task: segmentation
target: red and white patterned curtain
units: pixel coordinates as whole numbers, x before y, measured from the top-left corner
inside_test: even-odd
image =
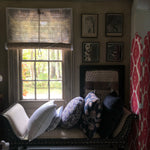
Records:
[[[150,50],[150,32],[148,32],[144,39],[144,43],[142,47],[142,38],[136,33],[135,37],[132,42],[131,52],[131,56],[130,75],[130,91],[131,107],[132,111],[139,116],[139,120],[134,123],[134,127],[133,128],[130,142],[129,147],[130,150],[149,150],[150,148],[150,99]]]

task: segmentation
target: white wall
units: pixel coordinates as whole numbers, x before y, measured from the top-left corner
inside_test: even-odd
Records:
[[[136,0],[137,2],[137,8],[140,9],[146,9],[144,10],[150,9],[150,0]]]
[[[150,0],[134,0],[132,8],[131,23],[131,37],[132,39],[137,31],[141,37],[144,38],[148,30],[149,32],[150,30]]]

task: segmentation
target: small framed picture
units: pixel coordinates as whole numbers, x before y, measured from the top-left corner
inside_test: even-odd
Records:
[[[120,62],[122,59],[122,54],[123,46],[123,42],[107,42],[106,45],[106,61],[111,62]]]
[[[97,37],[98,33],[98,14],[82,14],[81,17],[81,37],[93,38]]]
[[[106,36],[122,36],[123,34],[123,14],[119,13],[107,13],[105,17],[105,32]]]
[[[92,63],[99,62],[99,56],[100,46],[99,42],[83,42],[82,45],[82,62],[85,63]]]

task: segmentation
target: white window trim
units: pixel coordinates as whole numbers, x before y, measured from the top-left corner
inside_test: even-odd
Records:
[[[20,88],[20,93],[22,93],[20,96],[21,96],[20,99],[20,100],[31,101],[36,101],[41,100],[37,98],[36,99],[36,94],[34,91],[35,97],[35,99],[23,99],[22,85],[22,64],[20,63],[25,62],[35,62],[35,63],[39,61],[40,62],[61,62],[62,64],[62,84],[64,83],[64,70],[65,66],[63,62],[65,61],[63,60],[64,58],[63,56],[65,52],[62,50],[62,60],[55,60],[57,61],[49,60],[35,60],[37,59],[33,60],[22,60],[22,51],[19,51],[19,60],[20,70],[20,74],[19,79],[20,83],[19,86],[20,84],[19,90]],[[53,99],[56,101],[60,101],[58,100],[62,101],[64,99],[64,95],[63,90],[64,92],[64,86],[62,85],[62,100],[61,98],[59,99]],[[42,102],[43,101],[52,100],[49,96],[50,93],[48,92],[48,99],[41,99]],[[36,79],[32,80],[30,81],[35,81],[36,83]],[[47,82],[51,80],[48,80],[50,79],[46,80]],[[36,70],[35,71],[36,73]],[[50,87],[49,88],[50,90]]]
[[[49,100],[20,100],[20,95],[21,93],[19,91],[20,86],[19,75],[20,70],[19,67],[19,52],[18,50],[14,50],[12,51],[8,51],[8,71],[9,91],[8,89],[9,97],[9,103],[10,105],[14,103],[20,103],[24,105],[33,104],[31,103],[37,104],[37,106]],[[64,82],[63,87],[63,99],[61,100],[55,100],[55,102],[57,105],[58,106],[65,105],[71,100],[72,96],[72,51],[63,51],[64,55],[63,53],[64,58],[62,59],[66,61],[63,61],[63,65],[64,69],[63,74],[63,78]]]

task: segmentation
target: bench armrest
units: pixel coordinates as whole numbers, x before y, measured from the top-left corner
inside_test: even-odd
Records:
[[[24,138],[26,133],[27,126],[28,124],[29,118],[26,113],[23,107],[23,106],[18,103],[17,103],[14,105],[5,112],[2,114],[9,122],[13,130],[17,137],[22,138]]]

